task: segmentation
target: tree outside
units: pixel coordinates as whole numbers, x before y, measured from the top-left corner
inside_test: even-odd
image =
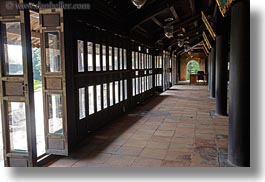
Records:
[[[198,62],[194,60],[193,60],[189,62],[188,61],[187,68],[186,80],[190,80],[190,75],[193,74],[197,74],[200,69],[200,66]]]
[[[34,86],[34,90],[37,91],[42,87],[42,80],[41,63],[41,59],[40,54],[41,56],[40,49],[41,48],[32,48],[32,53],[33,69]]]

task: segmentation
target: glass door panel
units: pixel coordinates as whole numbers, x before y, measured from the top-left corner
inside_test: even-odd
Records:
[[[21,33],[21,26],[20,22],[2,22],[1,25],[2,32],[3,38],[2,37],[3,42],[5,66],[4,67],[4,75],[23,75],[23,65],[22,52]]]
[[[11,152],[23,152],[27,153],[28,151],[27,135],[26,118],[26,110],[25,103],[21,102],[9,102],[7,103],[8,113],[9,128],[10,142],[10,148]]]

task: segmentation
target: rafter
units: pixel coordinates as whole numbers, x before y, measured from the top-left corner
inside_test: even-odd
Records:
[[[189,0],[192,12],[192,15],[195,15],[196,13],[195,1],[193,0]]]
[[[172,7],[171,5],[170,10],[171,12],[177,22],[181,20],[180,19],[173,5]]]
[[[159,20],[157,18],[153,17],[150,19],[152,19],[154,23],[155,23],[160,27],[162,27],[163,26]]]

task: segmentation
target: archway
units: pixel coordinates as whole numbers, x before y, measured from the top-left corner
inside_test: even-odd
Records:
[[[186,80],[190,80],[190,74],[197,74],[200,69],[200,65],[196,60],[192,60],[188,62],[186,68]]]

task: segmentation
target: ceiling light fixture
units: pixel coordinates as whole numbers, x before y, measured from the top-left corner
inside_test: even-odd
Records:
[[[145,4],[147,0],[131,0],[134,5],[139,9]]]
[[[167,38],[173,38],[173,26],[169,26],[171,25],[167,26],[169,25],[165,26],[164,29],[164,33]]]

